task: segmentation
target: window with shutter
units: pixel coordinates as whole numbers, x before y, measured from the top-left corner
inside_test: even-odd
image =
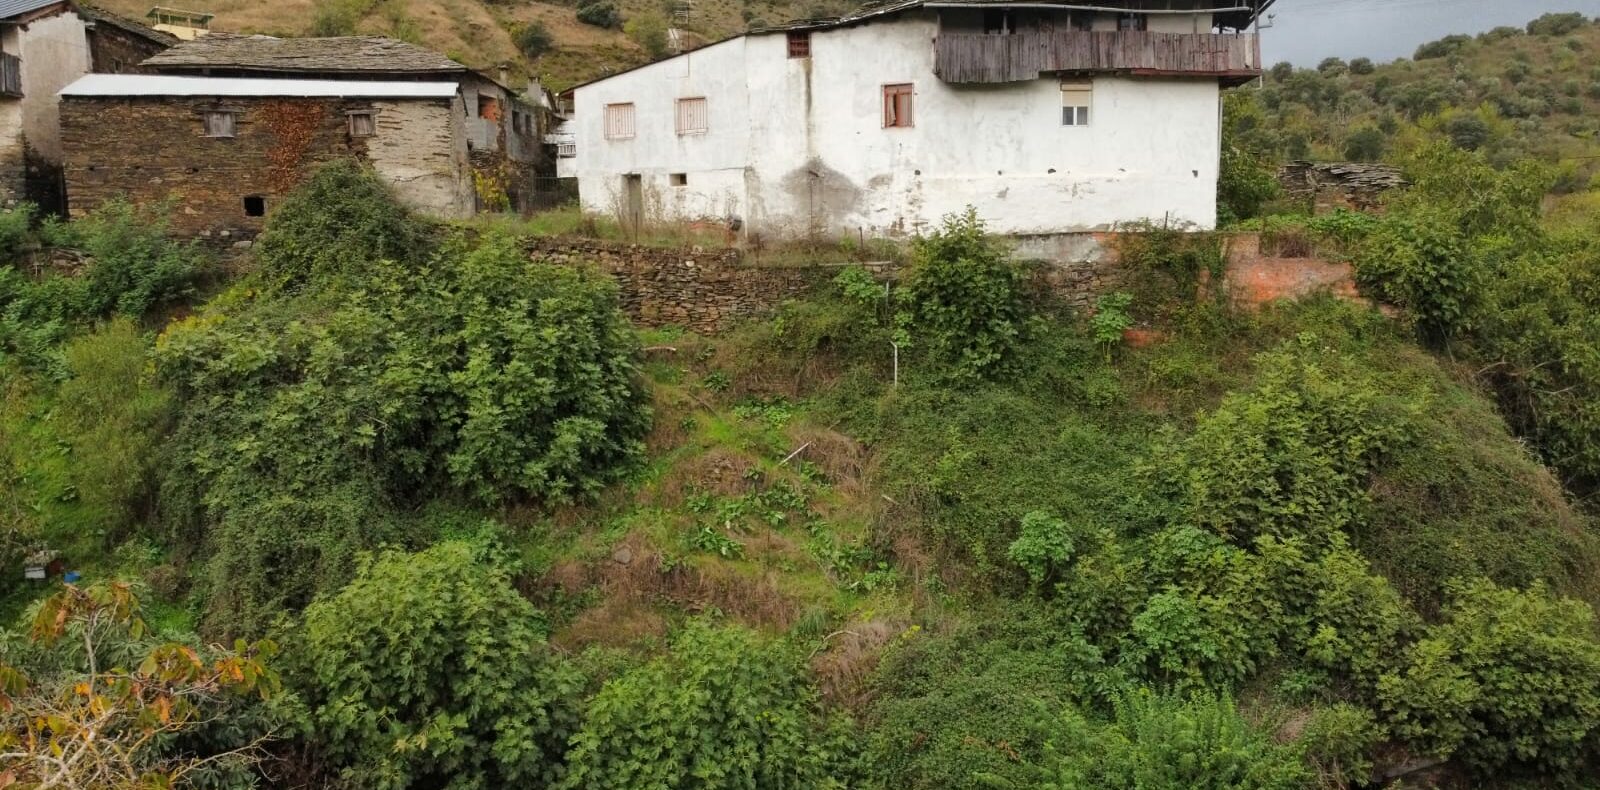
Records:
[[[370,112],[352,112],[348,114],[349,132],[351,137],[367,137],[374,136],[376,132],[374,114]]]
[[[630,103],[606,104],[605,113],[605,139],[632,139],[635,135],[635,115],[634,104]]]
[[[913,126],[913,84],[890,84],[883,87],[884,110],[883,128],[909,128]]]
[[[232,111],[208,111],[203,114],[204,133],[206,137],[215,138],[232,138],[236,136],[236,113]]]
[[[1062,101],[1062,125],[1067,126],[1088,126],[1090,121],[1092,102],[1092,81],[1061,81]]]
[[[677,101],[677,111],[676,130],[678,135],[686,135],[705,134],[708,129],[708,106],[707,99],[703,97],[682,98]]]

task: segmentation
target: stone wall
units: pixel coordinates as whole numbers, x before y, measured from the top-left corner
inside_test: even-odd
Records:
[[[833,278],[848,263],[787,266],[761,266],[744,263],[738,249],[668,249],[611,243],[585,239],[544,237],[527,240],[526,247],[533,256],[561,264],[593,263],[618,281],[625,310],[638,323],[645,326],[677,326],[707,334],[720,332],[740,321],[768,316],[785,300],[799,297]],[[1233,303],[1248,308],[1283,299],[1295,299],[1325,291],[1347,298],[1358,298],[1350,266],[1311,257],[1288,257],[1262,254],[1259,234],[1227,234],[1222,240],[1227,261],[1225,281]],[[1079,310],[1091,308],[1097,296],[1121,287],[1124,277],[1117,259],[1114,232],[1013,239],[1013,255],[1024,264],[1035,287],[1051,292]],[[894,277],[894,271],[879,264],[867,264],[880,278]]]
[[[342,157],[368,158],[370,148],[380,161],[395,161],[419,170],[390,179],[403,199],[435,214],[440,201],[457,200],[464,190],[464,151],[452,125],[450,100],[377,101],[333,98],[71,97],[61,102],[61,129],[65,152],[69,215],[82,216],[110,199],[122,197],[144,206],[172,200],[172,229],[176,234],[215,241],[252,239],[263,227],[264,217],[250,215],[248,198],[262,198],[268,210],[320,163]],[[204,135],[203,113],[208,110],[236,111],[236,130],[233,138],[209,138]],[[346,112],[379,110],[377,137],[351,138]],[[406,109],[406,123],[395,124],[399,105]],[[432,182],[440,178],[447,182],[442,188]],[[403,148],[389,151],[400,140]]]
[[[741,321],[770,315],[784,300],[800,297],[837,274],[840,267],[819,265],[796,267],[759,266],[743,264],[739,250],[674,250],[577,239],[537,238],[528,240],[527,249],[535,257],[561,264],[593,263],[619,283],[624,308],[634,321],[645,326],[675,326],[706,334],[718,333]]]

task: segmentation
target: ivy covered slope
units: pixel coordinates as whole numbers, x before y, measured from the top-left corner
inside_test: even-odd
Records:
[[[531,259],[504,229],[439,227],[410,216],[359,166],[333,164],[277,207],[248,274],[232,280],[197,250],[166,240],[155,217],[120,207],[68,227],[0,224],[0,247],[15,260],[36,243],[93,252],[76,277],[1,268],[0,561],[9,569],[43,546],[64,552],[83,583],[38,585],[0,574],[0,778],[25,787],[1092,788],[1580,787],[1600,771],[1600,537],[1587,504],[1596,482],[1593,353],[1600,218],[1550,225],[1539,207],[1556,174],[1532,164],[1501,171],[1482,154],[1434,140],[1404,157],[1414,187],[1380,215],[1275,222],[1352,261],[1365,289],[1398,309],[1324,298],[1240,313],[1202,284],[1222,274],[1218,239],[1153,229],[1124,241],[1125,288],[1076,313],[1012,264],[971,213],[912,244],[905,274],[890,288],[857,268],[770,318],[714,338],[630,327],[602,274]],[[1135,324],[1158,342],[1131,348],[1122,337]]]

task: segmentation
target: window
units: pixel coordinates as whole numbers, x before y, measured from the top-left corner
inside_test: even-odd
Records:
[[[244,213],[248,217],[261,217],[265,216],[266,210],[265,198],[262,196],[247,196],[243,198]]]
[[[1067,126],[1087,126],[1090,122],[1090,109],[1092,105],[1092,81],[1065,81],[1061,81],[1062,102],[1062,125]]]
[[[1016,31],[1014,13],[1008,10],[987,10],[983,12],[984,32],[988,34],[1010,34]]]
[[[884,111],[883,128],[909,128],[913,126],[913,84],[890,84],[883,87]]]
[[[606,104],[605,113],[605,139],[632,139],[635,135],[635,118],[634,105],[630,103]]]
[[[376,132],[374,112],[351,112],[347,114],[349,129],[349,135],[354,138],[375,136]]]
[[[809,58],[811,54],[810,41],[810,31],[789,31],[787,35],[788,58]]]
[[[677,99],[677,111],[676,130],[678,135],[705,134],[708,129],[708,108],[707,99],[703,97]]]
[[[203,114],[204,133],[206,137],[217,138],[233,138],[236,134],[236,113],[232,111],[208,111]]]
[[[1091,11],[1082,11],[1074,10],[1069,12],[1068,17],[1068,29],[1075,31],[1092,31],[1095,14]]]
[[[501,120],[502,116],[501,110],[498,102],[494,97],[486,94],[480,94],[477,102],[478,117],[482,119],[497,122]]]
[[[687,186],[688,182],[686,173],[673,173],[669,175],[669,182],[672,187],[683,187]]]
[[[1118,29],[1124,31],[1143,31],[1147,29],[1148,17],[1143,14],[1125,13],[1118,16]]]

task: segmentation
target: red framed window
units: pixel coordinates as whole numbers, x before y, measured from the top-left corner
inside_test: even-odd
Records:
[[[883,124],[884,128],[911,128],[913,124],[913,84],[888,84],[883,86],[883,98],[884,106]]]
[[[789,31],[787,35],[787,49],[789,58],[811,58],[811,40],[809,31]]]

